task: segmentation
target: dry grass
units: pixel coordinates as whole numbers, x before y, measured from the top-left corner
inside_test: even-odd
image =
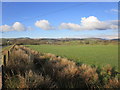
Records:
[[[30,71],[28,72],[27,72],[25,77],[27,85],[30,87],[28,88],[53,88],[57,86],[55,84],[49,76],[44,76],[41,74],[37,74],[31,71]]]
[[[85,81],[87,83],[91,84],[92,83],[96,83],[98,80],[98,75],[96,71],[96,68],[93,68],[87,65],[84,64],[79,67],[80,73],[80,74]]]

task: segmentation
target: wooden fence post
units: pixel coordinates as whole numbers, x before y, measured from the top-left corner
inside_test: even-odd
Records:
[[[3,60],[3,65],[6,66],[6,55],[3,55],[3,59],[2,62]]]
[[[9,60],[9,51],[7,51],[6,58],[6,66]]]
[[[5,84],[4,77],[4,65],[1,66],[2,70],[2,87],[3,89]]]
[[[10,52],[10,51],[8,51],[8,60],[9,62]]]

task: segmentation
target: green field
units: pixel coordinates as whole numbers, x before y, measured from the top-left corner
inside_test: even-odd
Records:
[[[81,62],[83,63],[92,65],[93,64],[98,66],[102,66],[108,64],[112,65],[110,66],[114,66],[118,67],[118,46],[116,45],[26,45],[26,46],[31,48],[32,49],[36,50],[43,53],[50,53],[64,57],[68,57],[66,58],[73,60],[77,62]]]

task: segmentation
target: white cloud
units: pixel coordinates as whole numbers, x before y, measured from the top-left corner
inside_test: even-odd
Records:
[[[1,26],[0,27],[0,31],[6,32],[9,31],[13,31],[14,30],[11,26],[7,25],[3,25]]]
[[[97,36],[100,38],[111,39],[118,39],[119,38],[118,34],[115,34],[111,35],[101,35]]]
[[[40,20],[35,22],[35,26],[36,26],[44,30],[51,30],[55,29],[55,28],[51,26],[49,22],[46,20]]]
[[[89,16],[89,17],[86,18],[86,17],[81,18],[80,24],[70,23],[64,23],[64,22],[59,25],[58,28],[59,29],[77,30],[75,31],[83,30],[108,30],[113,29],[111,30],[118,29],[118,20],[102,21],[100,21],[97,17],[93,16]],[[29,26],[29,27],[24,26],[23,24],[19,22],[15,22],[12,26],[6,25],[4,25],[0,26],[0,31],[6,32],[9,31],[22,31],[29,30],[33,30],[33,28]],[[52,26],[51,25],[48,20],[40,20],[35,22],[35,26],[36,26],[44,30],[53,30],[56,28]]]
[[[109,11],[118,13],[120,11],[117,9],[112,9]]]
[[[18,31],[22,31],[26,30],[26,27],[22,24],[19,22],[15,22],[12,27],[13,27],[14,30]]]
[[[105,10],[106,13],[111,13],[116,14],[120,13],[120,11],[117,9],[112,9],[108,10]]]
[[[23,24],[19,22],[15,22],[12,26],[6,25],[4,25],[0,26],[0,31],[4,32],[13,31],[20,31],[31,30],[33,28],[29,27],[25,27]]]
[[[95,34],[93,35],[89,34],[89,36],[86,32],[86,34],[81,34],[80,36],[80,34],[72,36],[70,37],[73,38],[97,38],[110,39],[118,39],[119,37],[118,33],[114,33],[108,34],[109,33],[99,34]],[[69,38],[69,37],[68,36],[68,38]]]
[[[96,17],[94,16],[90,16],[87,18],[85,17],[81,18],[81,23],[80,24],[68,23],[62,23],[59,27],[60,29],[64,29],[77,30],[102,30],[113,29],[117,29],[118,27],[116,24],[115,20],[113,24],[113,22],[101,21]]]

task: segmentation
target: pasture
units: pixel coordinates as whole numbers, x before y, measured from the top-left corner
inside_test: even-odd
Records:
[[[118,46],[116,45],[25,45],[28,47],[35,50],[40,52],[43,53],[50,53],[60,56],[65,57],[76,62],[81,63],[89,64],[91,65],[104,66],[108,64],[110,64],[112,66],[118,67]]]

